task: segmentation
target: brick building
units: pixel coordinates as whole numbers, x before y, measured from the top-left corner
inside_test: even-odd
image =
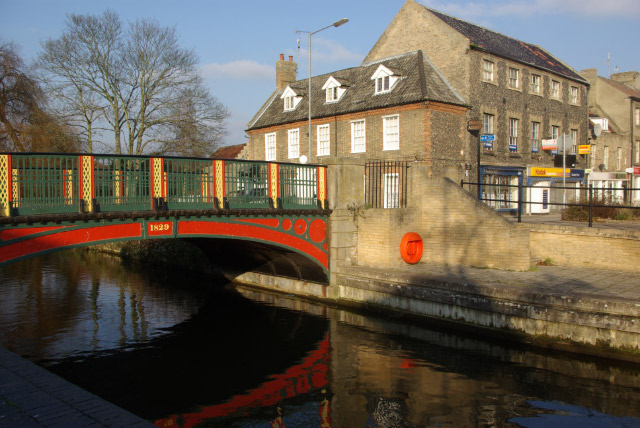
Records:
[[[536,186],[528,192],[527,199],[541,204],[531,206],[531,213],[546,212],[551,208],[543,203],[555,197],[549,192],[554,183],[562,183],[562,168],[554,168],[555,154],[552,139],[558,140],[563,134],[571,136],[574,142],[569,152],[575,153],[578,146],[588,144],[587,96],[589,83],[575,71],[540,47],[520,41],[420,5],[414,0],[407,0],[365,59],[365,63],[409,51],[421,50],[471,108],[467,113],[467,119],[483,121],[483,134],[494,135],[495,141],[481,145],[480,173],[484,196],[501,201],[492,203],[496,208],[510,210],[515,209],[516,189],[500,186],[521,183]],[[473,167],[472,177],[476,177],[476,155],[479,142],[477,136],[467,135],[464,144],[465,162]],[[577,154],[575,166],[565,180],[576,185],[584,184],[584,170],[587,156]]]
[[[308,79],[295,81],[296,66],[291,57],[286,62],[282,56],[276,65],[276,89],[260,110],[248,124],[250,158],[286,162],[298,162],[302,154],[312,163],[321,163],[333,158],[352,158],[364,160],[405,160],[422,162],[428,166],[432,174],[441,175],[448,170],[459,170],[464,168],[465,155],[463,146],[467,108],[464,101],[419,50],[364,63],[360,66],[313,77],[311,81],[312,100],[311,149],[309,154],[308,121]]]
[[[590,168],[594,171],[588,176],[595,189],[602,189],[602,194],[616,199],[629,201],[635,204],[640,203],[640,190],[625,192],[619,189],[628,188],[640,189],[640,72],[628,72],[612,74],[609,78],[598,76],[596,68],[581,71],[591,84],[588,100],[589,113],[592,131],[598,126],[598,132],[592,132],[590,160]]]

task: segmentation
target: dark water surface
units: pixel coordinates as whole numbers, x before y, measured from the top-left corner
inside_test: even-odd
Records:
[[[122,266],[116,257],[75,250],[21,262],[0,269],[0,344],[82,387],[163,427],[581,427],[640,427],[640,367],[484,340],[469,334],[454,333],[438,327],[404,322],[399,316],[374,317],[226,284],[215,279]]]

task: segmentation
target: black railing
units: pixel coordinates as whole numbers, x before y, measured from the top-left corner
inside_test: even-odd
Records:
[[[633,192],[640,192],[640,188],[620,187],[595,187],[591,184],[587,187],[578,187],[556,186],[544,187],[520,184],[516,185],[501,184],[499,188],[504,189],[514,188],[514,192],[509,192],[499,197],[488,197],[484,189],[491,190],[494,185],[480,182],[481,190],[477,192],[470,191],[473,186],[478,186],[478,182],[468,182],[461,180],[461,187],[467,186],[472,195],[481,194],[480,200],[490,206],[515,211],[519,222],[521,222],[524,206],[542,205],[545,209],[558,206],[561,210],[573,207],[579,207],[586,208],[588,215],[588,226],[593,227],[594,209],[617,210],[625,209],[634,210],[640,210],[640,206],[631,204]],[[525,199],[525,189],[534,189],[547,192],[542,201],[533,201]],[[516,195],[515,199],[505,196]]]
[[[372,208],[406,208],[407,204],[407,171],[409,167],[409,162],[403,161],[374,161],[365,164],[365,206]]]

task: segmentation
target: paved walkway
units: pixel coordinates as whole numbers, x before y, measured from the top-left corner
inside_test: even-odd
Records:
[[[125,428],[138,428],[155,427],[152,424],[78,387],[34,364],[3,348],[0,348],[0,428],[98,428],[102,427]]]
[[[561,219],[561,214],[556,214],[524,215],[521,218],[522,223],[529,224],[568,225],[566,226],[587,227],[588,229],[588,222],[566,221]],[[597,219],[592,222],[592,227],[600,229],[629,230],[640,231],[640,221],[620,221]],[[508,215],[503,216],[511,222],[517,223],[517,217]]]

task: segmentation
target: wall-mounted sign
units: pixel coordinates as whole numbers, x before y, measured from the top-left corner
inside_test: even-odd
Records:
[[[563,178],[562,168],[540,167],[529,167],[529,177],[556,177]],[[581,169],[575,169],[565,168],[565,177],[570,178],[584,178],[585,171]]]
[[[579,145],[578,148],[578,154],[582,155],[589,154],[590,154],[591,150],[590,151],[591,145]]]
[[[483,147],[486,149],[492,149],[493,147],[493,142],[489,141],[487,142],[483,142]]]
[[[494,141],[495,139],[495,135],[489,134],[484,134],[480,136],[480,140],[481,142],[485,142]]]
[[[541,141],[542,149],[545,150],[557,150],[557,139],[542,139]]]
[[[470,132],[476,132],[482,129],[482,121],[478,120],[469,120],[467,123],[467,130]]]
[[[636,175],[640,175],[640,167],[634,167],[634,171],[633,174]]]
[[[517,152],[517,145],[513,145],[511,143],[509,146],[509,150],[512,152]]]

